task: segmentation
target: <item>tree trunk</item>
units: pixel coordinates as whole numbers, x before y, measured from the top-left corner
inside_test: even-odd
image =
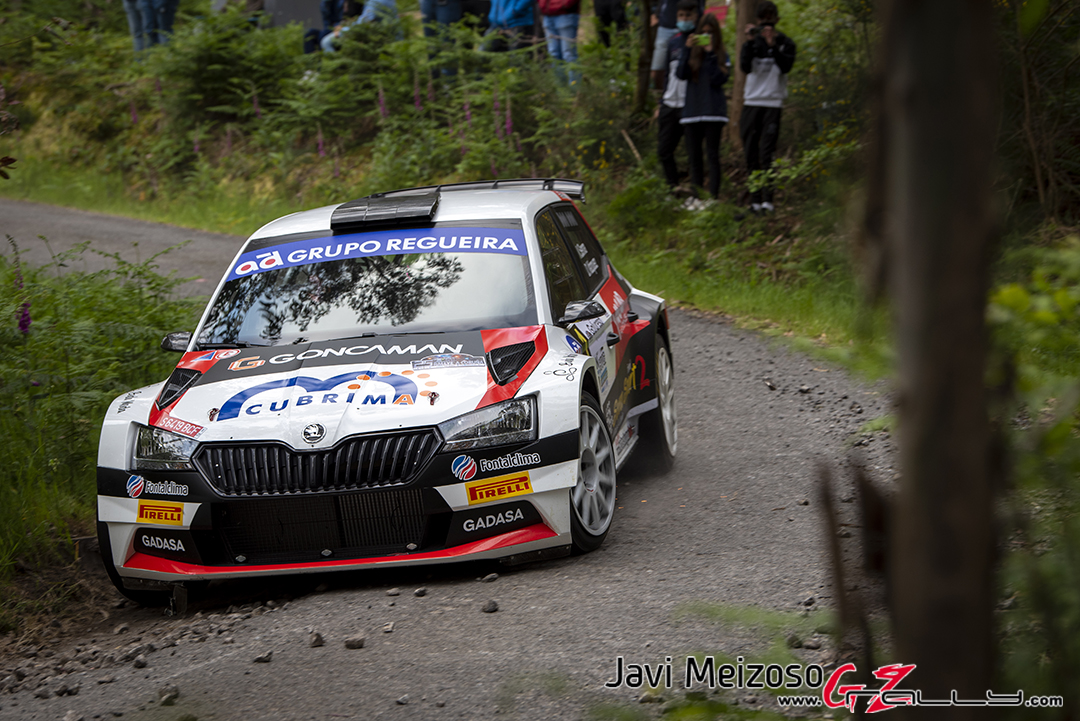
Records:
[[[652,12],[649,0],[641,0],[640,5],[640,52],[638,60],[638,74],[634,100],[634,113],[641,113],[645,110],[649,87],[651,80],[651,64],[654,47],[655,31],[651,24],[651,18]]]
[[[993,148],[996,116],[994,11],[989,0],[891,0],[885,11],[884,111],[888,116],[886,192],[890,231],[891,280],[899,357],[901,485],[894,528],[893,590],[897,661],[918,666],[902,686],[921,689],[927,698],[947,698],[953,688],[964,698],[982,698],[991,685],[995,651],[992,638],[993,578],[992,500],[989,467],[989,432],[984,385],[986,342],[985,317],[989,257],[997,232],[992,208]],[[986,708],[950,708],[953,719],[985,718]]]
[[[756,0],[736,0],[735,23],[736,27],[734,48],[730,57],[734,71],[734,82],[729,105],[730,111],[729,115],[730,121],[727,126],[729,138],[733,148],[738,153],[742,153],[742,146],[739,125],[743,103],[743,99],[746,76],[739,67],[739,59],[745,36],[744,29],[746,25],[756,22],[755,10],[756,6]]]

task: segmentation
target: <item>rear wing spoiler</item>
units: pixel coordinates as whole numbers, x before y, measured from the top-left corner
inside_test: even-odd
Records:
[[[378,193],[345,203],[334,210],[331,217],[331,230],[336,232],[355,229],[364,226],[381,226],[430,221],[436,213],[441,193],[465,190],[491,190],[500,189],[552,191],[561,193],[573,199],[584,202],[584,181],[559,179],[521,178],[515,179],[469,182],[419,187]]]

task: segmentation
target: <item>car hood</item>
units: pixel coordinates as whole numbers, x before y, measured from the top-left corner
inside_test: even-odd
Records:
[[[298,449],[327,447],[350,435],[433,425],[513,395],[547,349],[542,326],[504,330],[374,337],[265,348],[232,349],[186,353],[162,393],[175,381],[181,384],[198,372],[179,398],[161,409],[156,402],[150,413],[150,424],[205,441],[276,440]],[[531,340],[538,346],[515,380],[501,387],[492,380],[484,355],[490,349]]]

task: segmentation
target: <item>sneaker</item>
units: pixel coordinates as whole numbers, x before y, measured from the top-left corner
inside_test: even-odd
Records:
[[[775,213],[775,206],[770,202],[763,202],[761,206],[762,211],[768,213]]]
[[[752,213],[757,214],[761,214],[763,207],[761,203],[752,203],[750,208]]]

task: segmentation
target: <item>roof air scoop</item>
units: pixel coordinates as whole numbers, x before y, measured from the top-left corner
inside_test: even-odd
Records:
[[[429,192],[388,196],[384,194],[377,194],[345,203],[334,210],[331,217],[331,231],[338,232],[354,230],[368,226],[380,226],[430,222],[438,209],[439,195],[437,189]]]

